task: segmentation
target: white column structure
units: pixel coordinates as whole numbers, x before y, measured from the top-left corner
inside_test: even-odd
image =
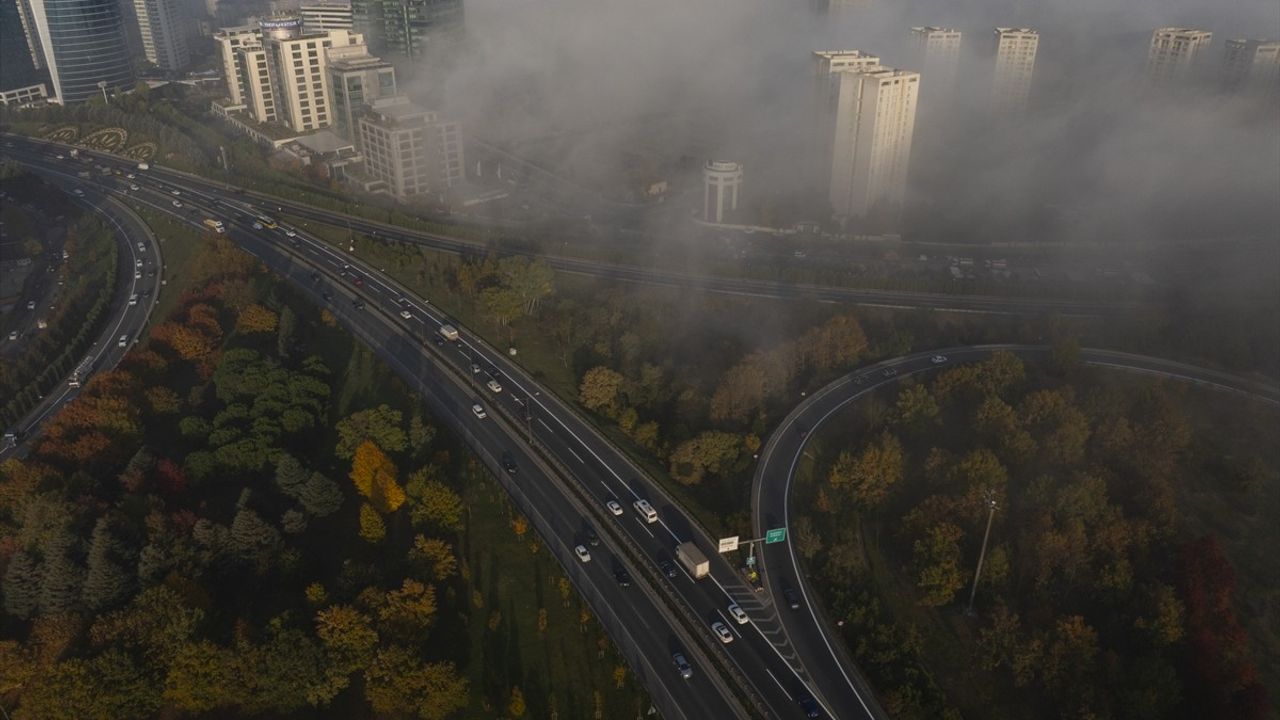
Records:
[[[737,209],[739,193],[743,177],[743,166],[739,163],[708,160],[703,167],[704,187],[704,218],[707,222],[720,223],[724,221],[726,213]]]

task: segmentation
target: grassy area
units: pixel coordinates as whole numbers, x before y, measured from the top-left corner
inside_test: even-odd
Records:
[[[160,291],[154,313],[155,318],[166,318],[175,307],[192,267],[192,263],[199,254],[203,234],[173,219],[169,215],[133,204],[132,209],[142,218],[156,236],[164,264],[163,278],[165,287]]]

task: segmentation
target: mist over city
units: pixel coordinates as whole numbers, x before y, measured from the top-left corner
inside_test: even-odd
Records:
[[[1280,92],[1280,3],[1256,0],[0,0],[0,715],[15,720],[206,718],[820,720],[1272,720],[1280,692]]]

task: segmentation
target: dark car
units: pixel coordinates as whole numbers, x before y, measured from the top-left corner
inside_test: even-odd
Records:
[[[587,526],[584,531],[584,536],[587,542],[591,546],[598,546],[600,541],[598,536],[594,529],[589,526]]]
[[[502,466],[508,475],[515,476],[517,472],[517,466],[512,455],[508,451],[502,455]]]
[[[443,347],[445,343],[444,338],[438,335],[433,337],[434,343],[438,346]]]
[[[357,287],[362,287],[364,283],[363,277],[358,276],[353,276],[352,283]]]
[[[682,653],[677,652],[672,655],[673,662],[680,675],[684,679],[691,679],[693,674],[692,668],[685,657]]]
[[[320,274],[317,272],[313,272],[310,276],[312,282],[320,282],[321,278]]]
[[[807,718],[813,719],[822,718],[822,713],[821,708],[813,697],[806,694],[800,696],[798,701],[801,708],[804,711]]]
[[[615,579],[622,588],[630,587],[632,582],[631,576],[629,574],[625,569],[617,569],[614,573]]]
[[[797,423],[796,428],[798,435],[802,438],[808,438],[809,430],[808,426],[803,424]]]
[[[896,376],[899,372],[894,368],[887,368],[883,370],[882,374],[885,378]]]
[[[663,573],[669,578],[673,579],[677,577],[677,570],[675,565],[671,562],[666,560],[659,561],[659,566]]]
[[[363,300],[357,298],[353,300],[352,304],[355,309],[364,309],[366,306]]]
[[[322,293],[322,296],[325,301],[331,301],[333,296],[332,297],[332,293],[326,291]]]
[[[800,607],[800,597],[797,591],[789,585],[784,585],[782,589],[783,595],[789,608],[793,610],[798,610]]]

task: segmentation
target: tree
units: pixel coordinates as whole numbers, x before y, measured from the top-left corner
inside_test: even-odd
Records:
[[[1099,651],[1097,633],[1080,615],[1072,615],[1058,620],[1047,644],[1041,672],[1043,680],[1051,691],[1062,694],[1078,692],[1093,685],[1085,680],[1095,671],[1095,662]]]
[[[368,503],[363,503],[360,508],[359,519],[360,526],[359,533],[360,537],[371,544],[378,544],[386,537],[386,527],[380,514]]]
[[[913,385],[903,389],[898,396],[895,409],[898,421],[901,425],[915,432],[921,432],[937,423],[940,413],[940,409],[936,400],[924,385]]]
[[[519,687],[516,686],[511,689],[510,699],[507,708],[508,714],[513,718],[518,718],[523,717],[526,711],[526,705],[523,694]]]
[[[87,609],[97,611],[119,605],[128,597],[134,582],[134,576],[130,569],[132,558],[123,544],[112,535],[107,518],[102,516],[97,522],[92,533],[87,561],[87,570],[82,592],[82,599]]]
[[[587,371],[582,378],[579,389],[579,401],[589,410],[602,413],[608,417],[615,417],[620,409],[620,392],[626,378],[615,371],[603,366],[597,366]]]
[[[237,322],[237,331],[244,334],[276,332],[279,318],[276,313],[259,304],[250,304],[240,312]]]
[[[277,332],[277,354],[282,358],[289,358],[293,350],[296,340],[297,316],[287,304],[281,311],[279,318]]]
[[[39,605],[42,585],[42,572],[39,564],[31,554],[20,549],[10,560],[3,579],[4,603],[5,613],[22,620],[29,618]]]
[[[183,711],[200,713],[237,704],[239,687],[236,669],[236,658],[233,652],[207,641],[183,644],[177,651],[168,667],[164,682],[163,699],[177,709]]]
[[[400,589],[389,591],[378,609],[378,619],[393,631],[389,635],[399,637],[420,637],[433,623],[437,607],[434,588],[411,578],[405,578]]]
[[[415,526],[428,526],[443,531],[455,532],[461,529],[465,508],[462,498],[444,483],[429,477],[426,467],[412,474],[405,492],[412,498],[411,509],[411,520]]]
[[[721,474],[729,470],[732,464],[739,456],[742,446],[742,440],[738,435],[716,431],[707,431],[678,446],[672,454],[670,460],[670,467],[673,478],[685,485],[699,484],[707,474]]]
[[[749,419],[752,413],[761,409],[765,399],[767,378],[765,367],[761,361],[762,355],[756,353],[729,369],[716,388],[710,403],[710,417],[716,421],[726,421],[743,422]]]
[[[142,591],[130,601],[126,607],[98,617],[90,629],[90,640],[97,645],[117,645],[126,649],[139,651],[152,663],[163,665],[171,660],[175,652],[194,636],[204,619],[204,611],[190,607],[182,597],[166,586],[160,585]]]
[[[1172,587],[1161,583],[1157,583],[1143,590],[1143,612],[1134,621],[1135,627],[1143,631],[1159,646],[1167,646],[1177,643],[1183,638],[1185,623],[1185,607]]]
[[[450,544],[442,540],[434,538],[427,538],[420,534],[415,536],[414,543],[409,553],[409,560],[421,566],[425,574],[438,582],[443,582],[456,573],[457,569],[457,561]]]
[[[397,468],[387,455],[371,440],[365,440],[358,445],[354,454],[350,476],[358,491],[370,500],[371,504],[381,512],[386,513],[393,512],[403,504],[406,498],[405,492],[396,481]]]
[[[270,622],[269,636],[263,644],[256,645],[246,640],[238,641],[235,651],[238,658],[239,682],[244,689],[241,705],[247,714],[262,714],[285,715],[309,705],[325,705],[333,698],[324,667],[324,652],[317,642],[299,630],[284,628],[280,620],[276,619]]]
[[[380,713],[413,713],[423,720],[443,720],[467,705],[468,697],[467,681],[460,677],[452,663],[422,663],[409,651],[399,646],[391,645],[381,650],[365,672],[365,695],[374,711]]]
[[[334,452],[337,456],[344,459],[352,458],[358,447],[366,441],[371,441],[379,448],[388,452],[401,452],[408,448],[408,439],[402,428],[402,413],[383,404],[377,407],[358,411],[338,422],[336,426],[339,436],[339,441]]]
[[[883,502],[890,488],[902,478],[904,461],[902,446],[896,437],[885,431],[872,443],[867,446],[855,457],[846,451],[839,455],[828,476],[829,483],[836,489],[847,488],[852,491],[854,502],[863,509],[874,509]]]
[[[554,293],[554,272],[541,257],[530,261],[524,257],[512,256],[499,261],[499,269],[508,288],[521,300],[526,315],[533,313],[542,299]]]
[[[230,530],[231,550],[244,560],[260,564],[268,562],[276,556],[282,548],[283,544],[278,530],[248,508],[239,510],[234,518]]]
[[[169,415],[177,413],[181,408],[181,401],[174,391],[166,387],[151,387],[143,391],[153,413],[160,415]]]
[[[80,594],[84,578],[84,569],[74,555],[78,552],[79,540],[66,531],[57,535],[46,545],[40,599],[40,612],[47,614],[67,613],[79,607]]]
[[[480,295],[480,302],[484,312],[501,326],[505,327],[525,310],[525,302],[521,295],[510,288],[498,286],[484,288]]]
[[[310,476],[308,472],[295,457],[286,452],[282,452],[276,462],[275,482],[282,492],[291,497],[298,498]]]
[[[961,552],[959,544],[964,535],[963,530],[950,522],[939,522],[928,529],[924,538],[915,542],[913,553],[917,574],[917,586],[923,593],[921,604],[936,607],[949,604],[964,584],[960,566]]]
[[[370,617],[350,605],[336,605],[317,611],[315,619],[316,631],[325,649],[328,659],[327,665],[331,676],[341,680],[341,687],[345,687],[350,674],[367,666],[372,659],[379,639]]]
[[[337,511],[341,506],[344,500],[342,492],[337,484],[319,472],[313,472],[298,493],[297,498],[307,512],[316,517],[326,517]]]

